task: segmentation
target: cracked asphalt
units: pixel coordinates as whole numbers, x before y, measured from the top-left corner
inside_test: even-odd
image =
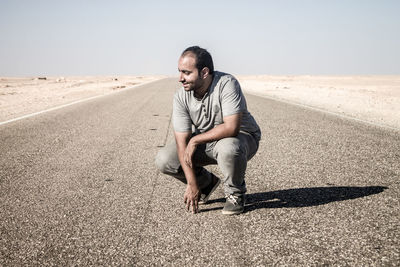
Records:
[[[180,86],[176,80],[171,78],[0,126],[0,266],[49,265],[68,266],[72,265],[175,266],[267,266],[271,265],[306,266],[314,265],[353,266],[400,266],[400,181],[400,132],[371,126],[320,112],[250,95],[246,95],[249,109],[260,125],[263,135],[258,154],[249,162],[246,177],[248,192],[245,213],[238,216],[227,216],[220,214],[224,201],[222,187],[218,188],[211,198],[210,204],[201,206],[201,213],[194,215],[185,211],[183,201],[184,186],[170,177],[160,174],[154,166],[154,158],[159,148],[172,140],[171,117],[173,92]],[[209,166],[210,170],[220,175],[217,166]]]

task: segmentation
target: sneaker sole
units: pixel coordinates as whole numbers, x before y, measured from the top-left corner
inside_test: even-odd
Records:
[[[235,211],[226,211],[222,210],[222,214],[227,215],[236,215],[240,214],[244,212],[244,208],[243,210]]]
[[[218,178],[217,182],[211,190],[207,197],[201,201],[198,202],[199,205],[203,205],[207,203],[209,198],[210,198],[211,195],[216,189],[219,185],[221,181],[218,177],[217,180]]]

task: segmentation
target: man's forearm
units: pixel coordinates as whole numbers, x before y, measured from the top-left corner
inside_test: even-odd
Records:
[[[177,153],[178,153],[178,157],[181,164],[182,169],[185,175],[188,185],[197,185],[197,182],[195,172],[193,168],[187,165],[184,159],[184,154],[186,149],[186,145],[185,147],[179,147]]]
[[[235,130],[234,129],[230,129],[226,127],[225,123],[219,125],[208,131],[197,135],[191,138],[190,140],[193,144],[197,146],[197,145],[211,142],[219,140],[225,138],[235,136],[239,133]]]
[[[219,140],[224,138],[236,136],[238,135],[240,128],[242,116],[242,113],[238,113],[236,114],[224,117],[224,122],[218,125],[212,129],[206,132],[197,135],[191,138],[189,142],[194,145],[197,146],[197,145],[211,142]]]

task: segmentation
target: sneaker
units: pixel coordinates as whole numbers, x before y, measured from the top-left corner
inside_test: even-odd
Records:
[[[222,214],[229,215],[231,215],[243,213],[244,209],[245,199],[245,195],[235,195],[231,194],[231,195],[226,196],[226,202],[222,211]]]
[[[212,182],[205,188],[201,190],[201,195],[198,204],[203,205],[201,204],[206,204],[211,194],[213,193],[220,183],[220,179],[213,174],[211,173],[212,178]]]

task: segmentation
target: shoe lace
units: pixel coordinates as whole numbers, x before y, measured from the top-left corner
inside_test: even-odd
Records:
[[[225,197],[227,198],[226,199],[235,205],[238,205],[237,198],[238,200],[238,197],[233,195],[229,195]]]

